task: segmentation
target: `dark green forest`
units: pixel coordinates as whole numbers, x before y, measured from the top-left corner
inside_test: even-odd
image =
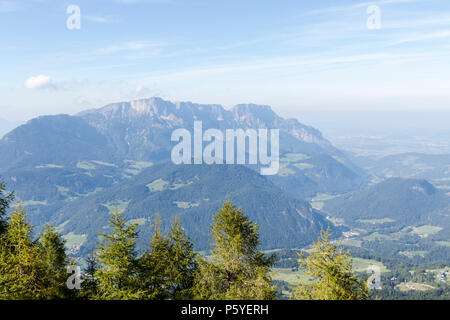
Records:
[[[210,255],[205,257],[194,250],[194,245],[187,236],[179,221],[175,218],[169,231],[164,234],[161,229],[161,221],[157,215],[152,225],[153,233],[145,251],[138,252],[136,245],[139,234],[136,224],[129,224],[117,208],[110,216],[109,231],[101,234],[96,248],[87,259],[87,265],[82,271],[77,265],[77,261],[68,257],[64,248],[65,241],[53,226],[47,225],[37,239],[33,239],[33,231],[23,207],[18,204],[10,216],[5,213],[15,195],[5,192],[5,184],[0,184],[0,300],[56,299],[127,300],[171,300],[204,299],[212,300],[235,299],[240,300],[247,299],[268,300],[277,298],[277,287],[272,280],[270,273],[276,258],[261,252],[258,225],[227,200],[213,217],[211,232],[213,243]],[[302,256],[299,261],[311,275],[315,276],[316,285],[309,283],[299,283],[292,298],[303,299],[367,299],[368,291],[365,282],[352,274],[350,258],[329,241],[327,232],[322,232],[320,240],[315,244],[316,255],[310,254],[306,259]],[[318,270],[315,266],[324,254],[327,258]],[[310,289],[312,294],[305,294]]]

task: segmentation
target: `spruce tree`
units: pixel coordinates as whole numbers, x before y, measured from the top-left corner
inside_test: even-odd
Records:
[[[71,295],[66,285],[67,277],[67,258],[65,250],[65,241],[53,226],[47,225],[46,224],[44,232],[40,236],[40,240],[38,246],[38,255],[44,269],[44,274],[43,279],[45,287],[41,294],[42,297],[46,299],[58,299],[67,298]]]
[[[240,208],[236,210],[231,202],[225,202],[223,206],[213,218],[212,234],[214,239],[214,247],[211,253],[211,258],[209,262],[203,259],[200,264],[199,275],[196,286],[198,298],[205,299],[273,299],[275,295],[275,288],[271,283],[270,271],[273,264],[273,257],[266,257],[259,249],[259,239],[258,226],[245,216]]]
[[[305,283],[299,283],[295,289],[293,297],[298,300],[364,300],[368,298],[369,292],[366,283],[355,276],[352,271],[352,260],[348,251],[346,252],[341,248],[339,248],[329,240],[329,231],[322,231],[319,240],[314,245],[313,251],[305,258],[303,254],[300,254],[299,264],[313,280]]]
[[[150,243],[150,250],[141,256],[141,276],[143,285],[146,289],[148,299],[170,299],[174,300],[189,299],[193,299],[193,288],[198,265],[197,260],[197,253],[194,251],[192,243],[183,230],[178,220],[174,221],[170,231],[167,235],[163,235],[161,231],[161,222],[158,216],[155,220],[153,237]]]
[[[102,233],[100,242],[97,251],[98,253],[97,258],[99,266],[94,276],[98,279],[98,298],[109,300],[120,300],[139,299],[143,297],[144,292],[139,286],[138,277],[138,270],[136,246],[136,241],[138,234],[136,228],[137,224],[128,225],[120,212],[116,209],[109,222],[112,229],[110,233]]]
[[[8,193],[5,191],[6,187],[5,183],[0,179],[0,236],[5,233],[7,225],[6,211],[11,203],[14,199],[14,195],[12,192]]]
[[[168,287],[169,298],[176,300],[192,299],[194,295],[193,289],[198,269],[198,255],[194,250],[193,244],[187,236],[181,226],[180,222],[177,218],[173,223],[168,238],[169,249],[167,274],[168,282]]]
[[[168,248],[169,246],[167,238],[162,234],[161,227],[161,220],[157,215],[153,228],[154,230],[152,238],[150,242],[150,248],[139,258],[140,276],[140,286],[145,290],[145,298],[149,300],[159,300],[168,299],[169,297],[166,287],[168,281],[167,278],[167,272]]]
[[[98,263],[96,257],[94,253],[93,253],[86,258],[87,266],[83,271],[83,276],[82,289],[79,296],[83,299],[96,299],[98,296],[98,279],[96,278],[96,274],[98,267]]]
[[[41,294],[44,287],[42,279],[45,272],[40,261],[37,247],[31,238],[32,230],[31,226],[26,220],[26,214],[23,208],[19,206],[10,217],[8,226],[0,242],[0,299],[39,299],[44,298]]]

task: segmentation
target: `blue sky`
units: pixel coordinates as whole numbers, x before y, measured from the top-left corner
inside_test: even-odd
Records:
[[[170,100],[187,100],[204,103],[218,103],[227,106],[250,102],[272,105],[278,111],[291,114],[305,110],[430,110],[435,109],[450,110],[450,0],[383,0],[366,2],[351,0],[294,1],[250,0],[240,1],[192,0],[19,0],[0,0],[0,119],[21,120],[43,114],[72,113],[113,102],[157,95]],[[81,29],[71,31],[66,27],[67,7],[73,4],[79,6],[81,13]],[[375,4],[381,12],[381,28],[376,30],[367,28],[367,8]]]

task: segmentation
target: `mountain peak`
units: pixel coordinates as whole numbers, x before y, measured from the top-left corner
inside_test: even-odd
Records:
[[[130,102],[130,107],[138,113],[161,114],[159,113],[167,114],[168,110],[176,108],[174,104],[168,101],[163,100],[162,98],[156,97],[150,97],[152,98],[134,100]]]
[[[336,149],[322,135],[318,130],[302,124],[296,120],[287,120],[277,115],[269,105],[245,104],[239,104],[228,110],[219,104],[201,104],[188,101],[173,102],[165,100],[159,97],[153,97],[144,99],[139,99],[128,102],[113,103],[97,109],[77,114],[109,139],[111,145],[127,154],[142,160],[148,160],[150,156],[167,156],[170,151],[170,134],[176,128],[192,128],[195,121],[202,121],[205,128],[217,128],[222,130],[230,128],[255,129],[263,128],[272,129],[279,129],[281,134],[289,138],[284,140],[281,152],[294,152],[304,150],[310,150],[310,152],[325,152],[337,153]]]

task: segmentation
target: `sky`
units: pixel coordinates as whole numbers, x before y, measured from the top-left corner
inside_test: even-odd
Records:
[[[73,113],[115,102],[155,96],[170,100],[221,104],[228,108],[239,103],[254,103],[270,105],[284,115],[302,111],[377,110],[439,110],[450,111],[450,0],[380,0],[376,1],[334,0],[309,1],[303,0],[242,0],[238,1],[194,0],[0,0],[0,117],[12,121],[19,121],[45,114]]]

